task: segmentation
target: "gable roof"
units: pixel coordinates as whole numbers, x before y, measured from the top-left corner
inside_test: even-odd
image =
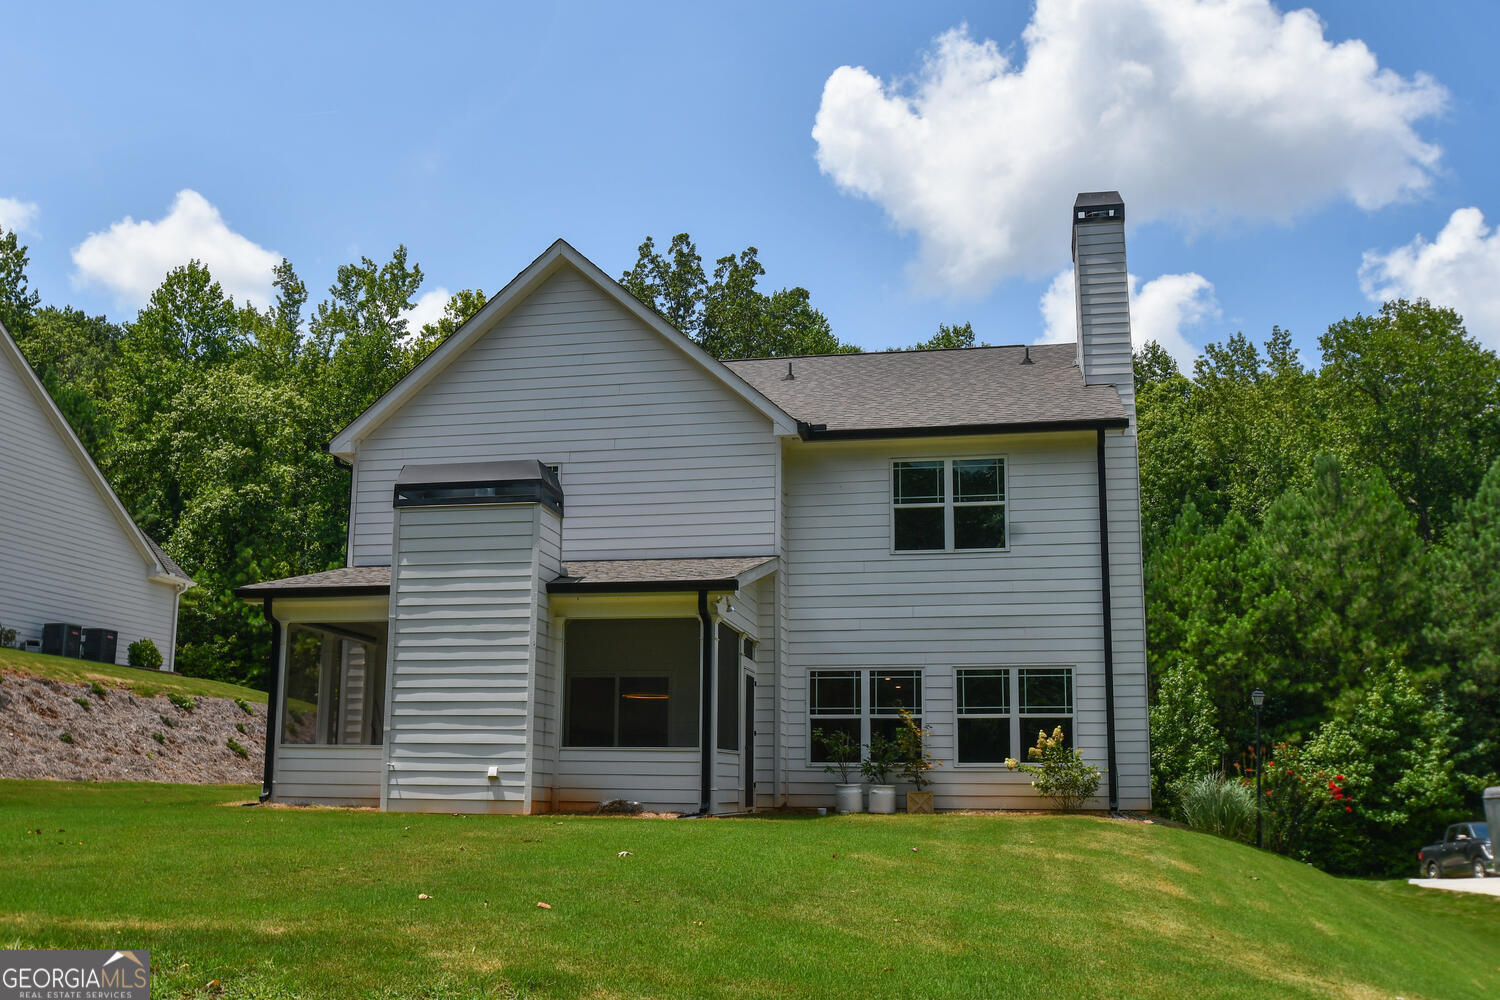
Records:
[[[1116,389],[1110,385],[1086,385],[1076,362],[1074,344],[1016,346],[755,359],[727,362],[727,366],[800,421],[803,438],[930,436],[940,434],[1090,429],[1128,426],[1128,418]]]
[[[196,584],[132,519],[27,361],[7,329],[0,323],[0,352],[19,374],[21,382],[28,387],[38,407],[51,423],[63,441],[64,449],[79,466],[152,570],[148,577],[152,581],[190,587]]]
[[[701,367],[706,372],[771,420],[777,434],[795,434],[797,423],[766,396],[681,333],[565,241],[559,238],[411,371],[342,430],[326,445],[330,454],[352,461],[357,444],[443,371],[561,267],[571,266],[628,312]]]

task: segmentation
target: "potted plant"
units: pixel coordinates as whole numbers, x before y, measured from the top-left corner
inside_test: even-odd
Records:
[[[862,812],[864,808],[862,783],[850,781],[851,772],[858,766],[860,746],[844,730],[836,730],[830,735],[819,729],[814,729],[812,738],[823,750],[830,762],[824,768],[826,773],[839,775],[839,781],[836,785],[836,811],[842,814]]]
[[[907,792],[906,801],[907,812],[929,814],[933,812],[933,792],[926,787],[930,782],[928,772],[938,764],[927,754],[926,741],[927,731],[917,725],[910,713],[901,710],[902,726],[898,732],[895,742],[898,770],[902,777],[915,787]]]
[[[872,732],[868,756],[860,764],[861,772],[870,784],[869,799],[869,813],[890,814],[895,813],[895,786],[890,783],[890,774],[896,764],[896,743],[877,732]]]

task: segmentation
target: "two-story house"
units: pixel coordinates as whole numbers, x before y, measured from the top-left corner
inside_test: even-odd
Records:
[[[717,362],[566,243],[557,241],[395,387],[335,437],[327,449],[353,468],[347,569],[246,586],[240,596],[261,604],[274,629],[274,739],[268,741],[265,794],[287,802],[378,803],[383,809],[525,813],[588,808],[618,796],[664,811],[725,813],[756,807],[830,805],[834,787],[811,731],[845,730],[862,743],[896,726],[903,707],[929,729],[938,809],[1040,806],[1028,778],[1002,766],[1057,724],[1107,776],[1097,807],[1149,808],[1147,711],[1137,459],[1123,213],[1117,192],[1081,195],[1071,215],[1080,330],[1077,344]]]

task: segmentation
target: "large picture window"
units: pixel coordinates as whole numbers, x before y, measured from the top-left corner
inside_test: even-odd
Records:
[[[815,670],[810,673],[809,730],[820,729],[830,737],[835,731],[843,731],[862,747],[868,747],[873,732],[890,739],[894,737],[901,724],[901,710],[909,712],[920,727],[922,720],[922,674],[918,670]],[[814,741],[809,759],[814,763],[826,763],[828,758],[823,747]]]
[[[1025,760],[1027,748],[1035,745],[1038,732],[1050,734],[1060,725],[1069,747],[1074,746],[1073,669],[1049,667],[1045,668],[960,668],[957,672],[957,761],[961,764],[1000,764],[1010,756]]]
[[[947,551],[1004,549],[1007,545],[1005,459],[989,458],[893,461],[892,467],[892,548],[897,551]]]
[[[565,637],[563,743],[569,747],[659,748],[696,746],[698,737],[698,658],[699,622],[695,619],[580,619],[567,622]]]

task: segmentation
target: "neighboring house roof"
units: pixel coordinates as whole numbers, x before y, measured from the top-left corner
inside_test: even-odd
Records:
[[[0,356],[4,356],[20,375],[22,383],[27,385],[41,410],[55,427],[64,443],[64,448],[81,468],[151,569],[147,579],[190,588],[196,584],[133,520],[22,353],[7,329],[0,323]]]
[[[769,419],[779,435],[796,433],[795,421],[749,383],[716,360],[561,238],[556,241],[412,370],[341,431],[327,445],[328,452],[352,462],[357,444],[420,390],[560,268],[569,265],[703,369]]]
[[[571,561],[562,564],[561,575],[547,584],[550,592],[605,591],[736,590],[757,580],[775,567],[775,556],[729,557]],[[236,596],[249,601],[288,597],[381,595],[389,592],[391,577],[389,565],[345,568],[248,585],[235,590]]]
[[[726,364],[803,424],[803,437],[850,437],[921,436],[957,432],[1094,428],[1101,426],[1127,426],[1127,416],[1116,389],[1109,385],[1086,385],[1075,360],[1075,344],[1041,345],[751,359]]]

